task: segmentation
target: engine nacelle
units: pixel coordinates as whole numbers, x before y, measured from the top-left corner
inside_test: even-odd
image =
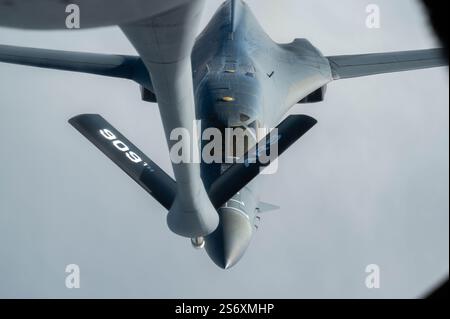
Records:
[[[299,100],[298,104],[302,104],[313,103],[322,102],[324,99],[327,87],[328,86],[324,86],[322,87],[310,94],[300,101]]]

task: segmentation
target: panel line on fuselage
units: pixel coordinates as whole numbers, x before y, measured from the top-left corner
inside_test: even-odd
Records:
[[[230,209],[235,211],[244,216],[245,216],[246,219],[250,220],[250,217],[243,211],[235,207],[229,206],[224,206],[219,209]]]

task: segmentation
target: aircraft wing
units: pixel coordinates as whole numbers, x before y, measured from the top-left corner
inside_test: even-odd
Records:
[[[405,51],[384,53],[334,56],[327,57],[330,63],[334,80],[344,79],[386,73],[398,72],[444,66],[448,65],[448,59],[443,49],[431,49],[427,50]]]
[[[113,77],[123,78],[132,80],[151,90],[151,82],[149,74],[143,62],[139,57],[120,55],[100,54],[62,51],[20,47],[3,45],[0,45],[0,62],[61,70],[87,73]]]

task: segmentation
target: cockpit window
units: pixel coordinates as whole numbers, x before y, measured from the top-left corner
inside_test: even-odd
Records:
[[[251,149],[257,144],[258,140],[258,122],[254,121],[249,125],[244,125],[236,127],[226,128],[225,131],[225,144],[223,148],[225,151],[225,162],[230,163],[231,161],[235,162],[237,159],[241,158]]]

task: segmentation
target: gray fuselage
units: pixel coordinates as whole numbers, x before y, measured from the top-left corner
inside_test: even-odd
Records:
[[[192,65],[197,119],[201,121],[202,130],[213,127],[223,132],[226,128],[250,128],[255,133],[257,128],[272,128],[277,125],[289,108],[313,92],[325,86],[332,78],[329,63],[307,40],[298,39],[291,44],[281,45],[273,42],[262,29],[246,4],[239,0],[225,2],[219,9],[203,32],[198,37],[192,53]],[[205,247],[208,254],[217,265],[223,268],[228,268],[236,264],[243,255],[251,240],[257,217],[259,201],[256,182],[252,181],[218,210],[220,222],[215,232],[205,238]],[[211,164],[202,163],[201,168],[202,179],[207,189],[230,164],[215,163]],[[255,136],[255,143],[264,136]]]

